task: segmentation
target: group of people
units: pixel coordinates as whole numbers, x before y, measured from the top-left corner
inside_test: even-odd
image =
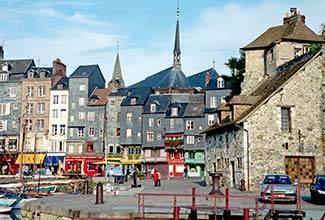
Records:
[[[157,187],[161,186],[161,175],[159,171],[153,168],[152,167],[151,173],[151,177],[152,177],[154,182],[154,186],[156,187],[159,186]]]

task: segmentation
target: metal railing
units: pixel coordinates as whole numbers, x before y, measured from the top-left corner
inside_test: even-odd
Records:
[[[146,212],[149,212],[150,209],[156,209],[161,210],[165,209],[173,210],[173,216],[175,220],[180,219],[180,209],[187,210],[205,210],[209,213],[216,217],[217,212],[224,211],[242,211],[244,220],[248,220],[249,218],[250,212],[254,212],[255,219],[258,220],[262,210],[266,209],[269,202],[271,206],[270,210],[272,214],[275,214],[277,210],[275,208],[275,198],[273,189],[273,185],[268,185],[265,189],[260,196],[238,195],[230,195],[229,188],[225,188],[225,195],[219,194],[210,195],[202,194],[196,194],[195,188],[192,188],[192,194],[171,194],[149,193],[142,193],[136,194],[138,201],[138,219],[146,219]],[[241,207],[231,206],[230,200],[241,200],[239,199],[246,200],[250,199],[254,201],[255,207]],[[163,197],[171,199],[169,204],[146,204],[146,199],[149,200],[149,198],[159,198]],[[300,187],[297,187],[296,204],[296,208],[295,213],[302,215],[303,213],[301,209],[300,196]],[[196,201],[203,198],[205,201],[211,200],[211,205],[207,205],[201,206]],[[260,206],[260,202],[264,197],[270,188],[271,191],[270,200],[263,200],[261,208]],[[187,199],[186,203],[184,201]]]

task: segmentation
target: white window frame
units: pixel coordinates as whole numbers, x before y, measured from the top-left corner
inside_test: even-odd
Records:
[[[26,110],[26,114],[32,114],[33,112],[33,103],[27,103]]]
[[[154,142],[154,132],[149,132],[148,130],[147,135],[147,142]]]
[[[79,91],[85,91],[86,89],[86,85],[84,84],[80,84],[79,87]]]
[[[211,96],[210,99],[210,107],[212,108],[216,108],[217,106],[217,97],[213,96]]]
[[[187,136],[187,144],[194,144],[195,140],[195,137],[193,136]]]
[[[54,123],[51,127],[51,134],[53,135],[57,135],[57,125],[54,125]]]
[[[52,118],[58,118],[58,109],[52,109]]]
[[[156,106],[157,108],[156,104],[152,103],[154,104],[150,104],[150,112],[156,112]]]
[[[45,103],[43,102],[41,102],[37,104],[37,114],[44,114],[45,112]]]
[[[221,77],[220,76],[217,80],[217,87],[220,88],[224,88],[224,79]]]
[[[61,104],[66,104],[67,102],[67,95],[61,95]]]
[[[212,126],[215,122],[215,115],[211,114],[208,114],[208,126]]]
[[[176,107],[172,107],[171,110],[171,116],[178,116],[178,108]]]
[[[53,95],[53,104],[59,104],[59,96],[57,95]]]
[[[126,120],[127,122],[131,122],[132,120],[132,112],[128,112],[126,115]]]
[[[189,130],[193,130],[194,128],[194,121],[192,120],[187,120],[186,123],[186,129]]]
[[[78,118],[81,120],[85,119],[85,112],[79,112],[78,114]]]
[[[90,126],[88,132],[89,136],[92,137],[95,135],[95,127],[94,126]]]
[[[84,128],[78,128],[78,137],[84,137]]]
[[[16,97],[17,95],[17,88],[15,87],[10,87],[9,90],[9,97]]]
[[[79,106],[84,106],[85,104],[85,98],[81,97],[79,99]]]
[[[34,93],[34,87],[32,86],[27,86],[26,95],[29,97],[33,97]]]
[[[60,135],[62,135],[62,136],[66,134],[66,125],[60,125]]]
[[[132,136],[132,129],[128,128],[126,130],[126,136],[127,138],[131,138]]]
[[[149,118],[149,119],[148,123],[149,127],[154,127],[154,118]]]
[[[0,115],[9,115],[10,113],[10,103],[0,103]]]
[[[38,96],[41,97],[45,97],[46,93],[46,87],[44,86],[39,86],[38,89]]]
[[[0,131],[6,131],[7,129],[7,120],[0,120]]]
[[[88,121],[95,121],[95,112],[93,111],[89,111],[91,112],[87,112],[87,117]]]

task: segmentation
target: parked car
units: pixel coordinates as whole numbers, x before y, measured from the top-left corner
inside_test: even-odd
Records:
[[[265,201],[266,200],[271,200],[271,191],[273,187],[274,202],[275,201],[297,202],[296,201],[296,195],[297,197],[296,189],[293,183],[288,175],[284,174],[270,174],[266,175],[262,183],[261,184],[261,199]],[[269,186],[268,190],[266,192],[266,188]]]
[[[317,203],[322,201],[325,202],[325,174],[323,175],[316,175],[313,180],[313,181],[310,185],[310,189],[311,199]]]

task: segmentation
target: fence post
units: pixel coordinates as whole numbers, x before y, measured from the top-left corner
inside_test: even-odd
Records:
[[[180,207],[178,207],[174,206],[174,210],[173,219],[176,220],[180,220]]]
[[[229,189],[228,186],[225,190],[225,195],[226,193],[225,198],[225,204],[226,202],[225,206],[227,211],[229,210]]]
[[[243,220],[249,220],[249,208],[244,208],[243,211],[243,218],[244,216]]]
[[[190,214],[189,219],[192,220],[197,220],[197,215],[196,204],[196,200],[195,196],[196,192],[196,188],[194,187],[192,187],[192,205]]]
[[[102,204],[104,203],[103,198],[103,186],[101,182],[99,182],[98,184],[97,182],[96,189],[96,200],[95,204]]]

